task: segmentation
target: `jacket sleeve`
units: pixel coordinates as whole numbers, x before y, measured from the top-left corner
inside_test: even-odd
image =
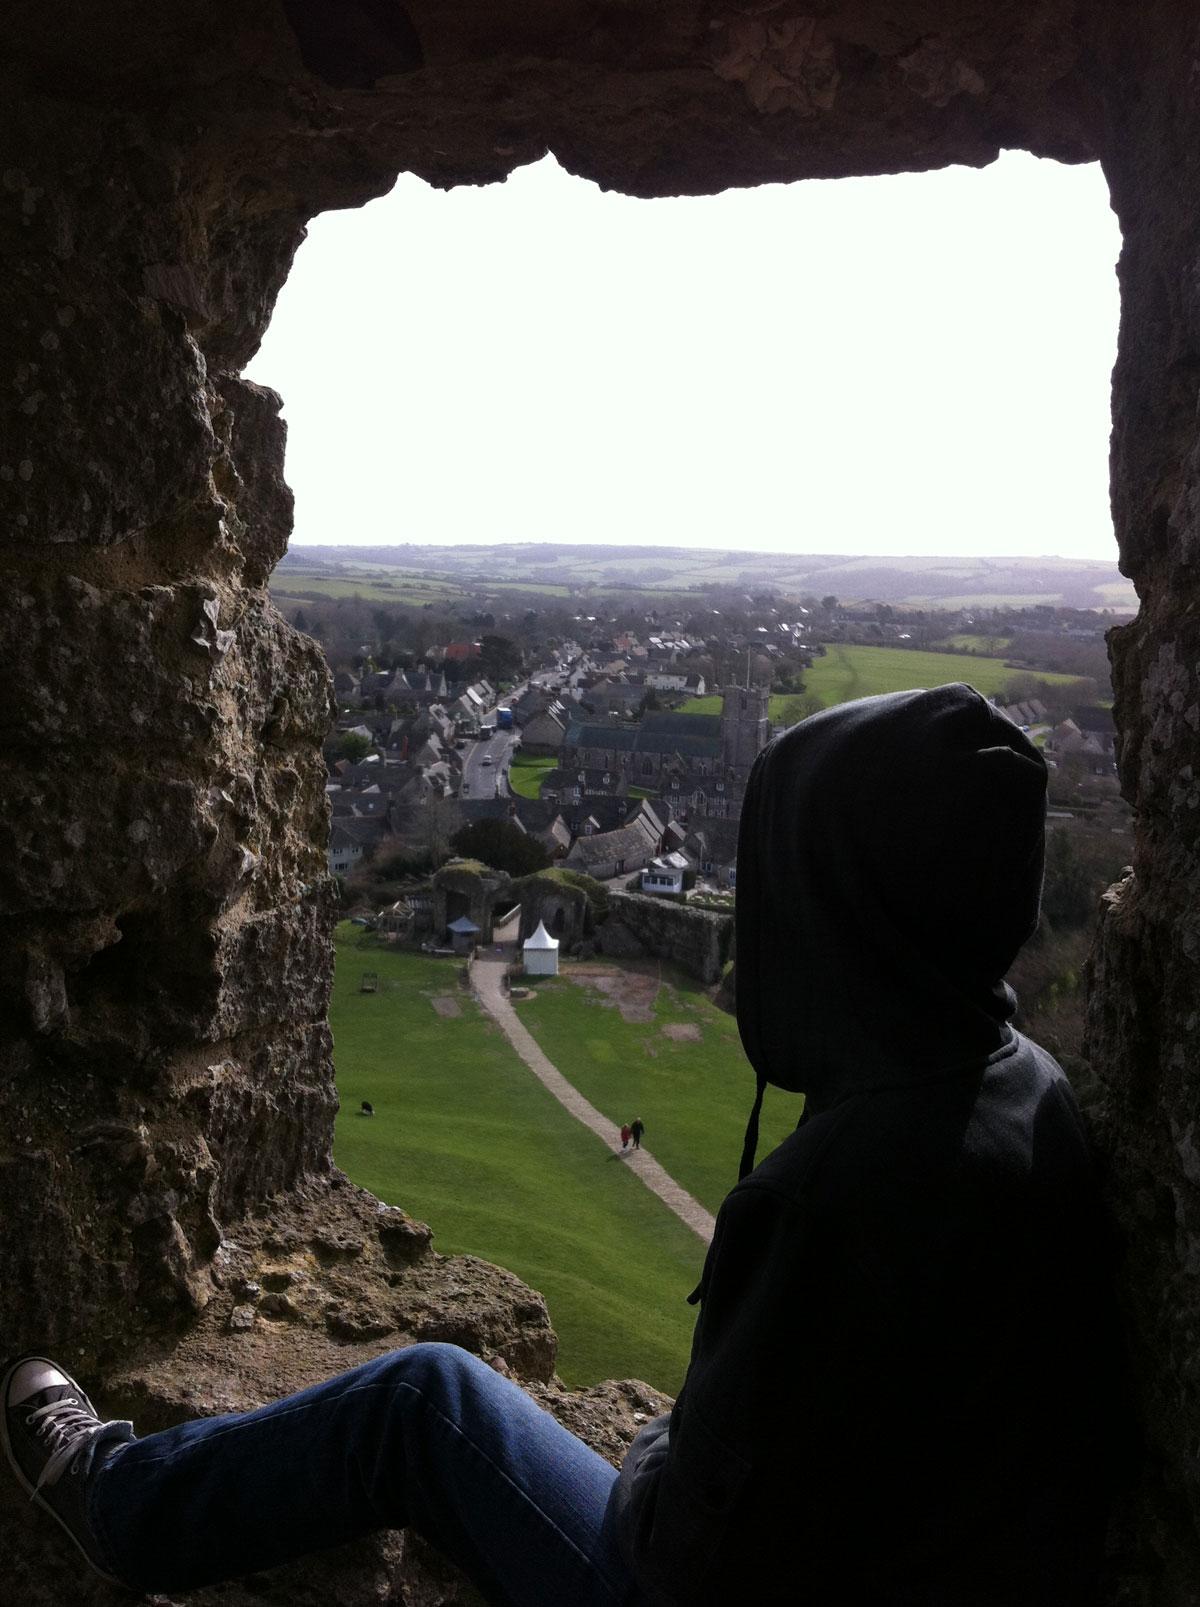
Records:
[[[701,1284],[701,1302],[687,1378],[672,1413],[645,1426],[634,1441],[619,1472],[612,1499],[617,1543],[646,1599],[654,1607],[707,1602],[710,1571],[726,1547],[737,1543],[737,1509],[752,1469],[762,1456],[767,1422],[779,1406],[781,1348],[777,1342],[787,1312],[773,1308],[780,1297],[779,1279],[792,1283],[784,1265],[792,1259],[786,1240],[795,1223],[786,1202],[765,1189],[738,1189],[723,1204]]]

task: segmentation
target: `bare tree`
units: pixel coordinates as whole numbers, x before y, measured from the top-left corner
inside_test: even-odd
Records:
[[[432,866],[437,869],[449,856],[451,838],[463,824],[462,812],[453,800],[431,791],[417,813],[415,825],[417,839],[427,852]]]

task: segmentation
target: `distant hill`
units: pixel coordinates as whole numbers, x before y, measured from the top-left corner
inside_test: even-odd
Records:
[[[352,546],[316,545],[291,549],[272,578],[277,589],[303,586],[303,574],[342,582],[386,576],[445,581],[448,589],[498,587],[566,590],[566,594],[618,588],[673,593],[719,588],[772,589],[787,594],[837,595],[842,602],[874,602],[948,608],[1038,604],[1127,611],[1136,609],[1135,591],[1113,562],[1042,557],[961,556],[952,558],[810,555],[589,544],[520,544]]]

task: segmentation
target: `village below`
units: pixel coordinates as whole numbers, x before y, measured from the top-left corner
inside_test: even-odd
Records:
[[[677,1388],[686,1358],[691,1318],[683,1301],[735,1165],[738,1128],[753,1084],[734,1027],[736,859],[741,804],[754,759],[775,734],[833,704],[876,693],[967,681],[1007,713],[1045,753],[1051,785],[1042,925],[1013,968],[1023,1027],[1061,1058],[1078,1084],[1091,1076],[1082,1054],[1082,977],[1097,900],[1129,857],[1131,822],[1117,782],[1105,631],[1121,620],[1110,566],[1077,564],[1054,600],[1037,601],[1045,577],[1005,576],[1014,591],[909,603],[783,589],[747,575],[687,582],[545,579],[541,569],[422,572],[347,549],[298,550],[272,576],[276,607],[322,644],[333,675],[337,710],[325,744],[331,817],[328,858],[343,904],[332,1020],[341,1107],[335,1157],[356,1181],[438,1223],[442,1247],[505,1264],[545,1292],[560,1340],[562,1376],[583,1385],[623,1364],[663,1390]],[[800,1111],[782,1098],[766,1111],[767,1136],[782,1140]],[[621,1146],[619,1132],[636,1116],[646,1121],[646,1146]],[[512,1142],[515,1111],[540,1155]],[[625,1163],[596,1182],[596,1153]]]

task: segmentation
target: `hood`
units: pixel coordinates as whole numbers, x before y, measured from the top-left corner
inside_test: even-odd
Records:
[[[817,1113],[856,1091],[930,1078],[987,1056],[1008,1042],[1015,999],[1002,978],[1037,923],[1043,866],[1046,771],[1042,756],[1017,727],[968,685],[866,698],[825,711],[784,732],[761,753],[751,774],[741,816],[737,872],[737,1018],[743,1045],[760,1081],[805,1094],[807,1107]]]

